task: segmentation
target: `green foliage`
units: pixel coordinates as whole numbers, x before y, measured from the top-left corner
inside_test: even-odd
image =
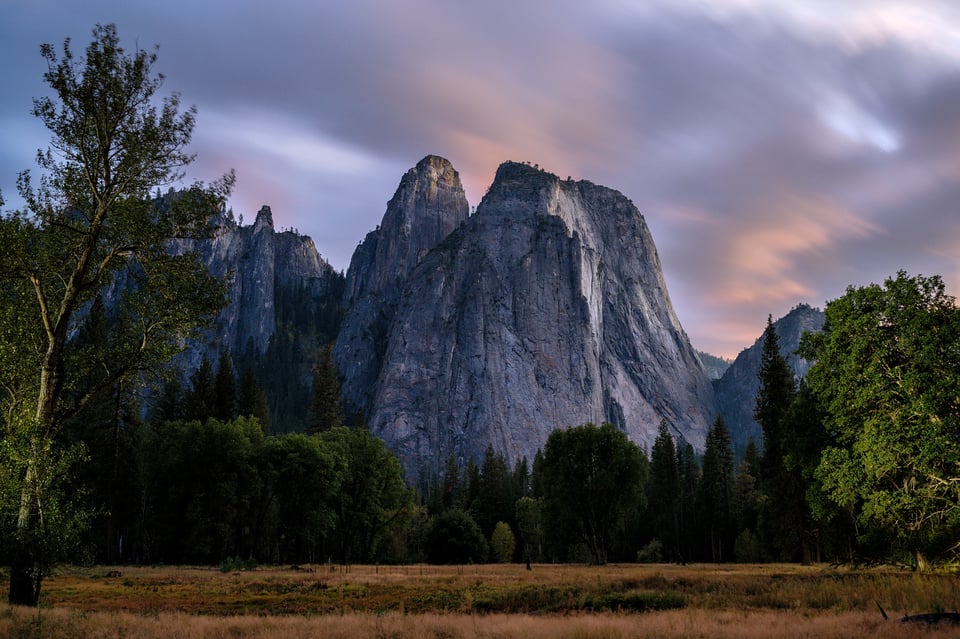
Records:
[[[642,487],[648,476],[648,463],[641,450],[614,426],[607,424],[597,427],[590,423],[580,426],[551,433],[544,449],[542,465],[545,516],[548,522],[548,533],[572,543],[580,542],[586,545],[595,564],[606,563],[609,550],[615,536],[625,525],[627,518],[643,505]]]
[[[779,339],[770,316],[764,333],[760,372],[760,389],[756,398],[754,416],[763,428],[763,451],[758,479],[759,486],[766,496],[758,518],[758,533],[769,556],[775,559],[792,561],[807,559],[804,532],[806,515],[805,488],[797,473],[789,470],[785,464],[788,441],[792,427],[787,420],[797,394],[797,386],[787,360],[780,351]]]
[[[336,524],[333,506],[341,480],[335,455],[320,438],[299,434],[287,434],[265,438],[257,456],[257,468],[259,473],[257,535],[254,552],[266,561],[277,561],[287,563],[323,561],[329,557],[333,545],[328,541],[334,533]]]
[[[498,563],[508,563],[512,562],[516,543],[515,537],[509,525],[505,522],[500,521],[496,524],[490,539],[490,543],[491,559]]]
[[[543,560],[544,533],[542,518],[542,501],[538,498],[524,496],[517,500],[515,508],[517,525],[523,550],[523,555],[526,562],[538,562]]]
[[[257,569],[257,562],[253,559],[243,559],[239,557],[230,557],[221,562],[219,567],[220,571],[224,573],[244,571],[251,571]]]
[[[427,557],[430,562],[440,564],[483,563],[487,556],[487,545],[480,528],[467,512],[454,509],[446,512],[436,517],[427,532],[426,541]]]
[[[735,479],[734,472],[734,458],[731,440],[722,418],[718,417],[708,432],[702,466],[702,476],[699,487],[698,496],[700,517],[705,526],[705,540],[708,550],[706,554],[712,561],[720,562],[731,559],[735,532],[734,527],[735,523],[733,515]]]
[[[843,296],[827,304],[823,333],[807,337],[802,344],[802,354],[817,361],[807,379],[820,401],[826,428],[835,440],[823,450],[816,474],[829,498],[842,508],[854,509],[862,526],[879,531],[899,547],[914,553],[920,567],[924,567],[926,554],[941,556],[955,545],[960,528],[960,401],[960,311],[939,277],[911,277],[902,271],[882,284],[848,289]]]
[[[184,405],[185,419],[203,422],[214,416],[216,400],[215,375],[209,358],[203,356],[197,369],[190,376],[190,388],[184,399]]]
[[[231,357],[229,351],[223,351],[220,356],[215,376],[213,382],[213,394],[212,417],[222,421],[227,421],[236,417],[238,408],[237,397],[237,383]]]
[[[27,495],[41,470],[60,456],[56,449],[60,429],[107,390],[165,365],[195,330],[218,311],[224,301],[224,286],[189,254],[168,252],[170,239],[207,236],[211,218],[221,207],[234,179],[230,174],[210,189],[198,184],[168,206],[159,208],[148,194],[153,187],[182,178],[180,171],[193,158],[185,151],[194,128],[194,109],[181,113],[177,94],[158,100],[162,77],[151,72],[157,54],[138,49],[130,55],[120,46],[115,26],[97,26],[82,62],[76,60],[67,40],[59,57],[50,44],[40,48],[48,67],[44,77],[52,95],[33,100],[33,113],[51,133],[51,148],[38,153],[39,185],[26,170],[18,177],[18,190],[29,210],[0,215],[0,289],[19,317],[0,316],[3,321],[16,320],[22,327],[0,329],[4,412],[8,438],[25,423],[23,414],[33,413],[30,440],[51,443],[30,449],[36,454],[23,469],[23,494],[18,511],[11,575],[10,602],[36,605],[39,589],[43,558],[35,548],[38,535],[55,535],[45,514],[55,505],[34,503]],[[78,317],[92,311],[98,296],[112,294],[114,315],[103,319],[95,340],[72,340]]]
[[[341,393],[338,372],[333,361],[332,344],[328,344],[322,348],[318,363],[313,370],[312,395],[306,429],[307,433],[316,433],[326,431],[343,425],[343,420],[341,404]]]
[[[693,447],[688,442],[677,446],[677,465],[680,479],[679,510],[680,562],[684,563],[699,556],[698,550],[699,532],[703,523],[698,520],[696,505],[696,497],[699,491],[701,472]]]
[[[640,563],[659,563],[664,560],[663,545],[659,539],[655,538],[637,552],[636,562]]]
[[[237,412],[239,416],[255,417],[259,422],[265,433],[271,433],[271,417],[265,392],[256,379],[252,366],[248,365],[244,369],[239,381],[237,403]]]
[[[140,551],[146,560],[157,558],[176,563],[193,563],[218,562],[230,556],[249,554],[253,543],[245,523],[253,519],[253,496],[258,483],[256,456],[263,437],[259,423],[246,417],[223,423],[211,418],[204,425],[197,421],[165,423],[148,435],[145,442],[144,477],[146,529],[154,532],[140,540]]]
[[[30,416],[26,416],[0,440],[0,494],[0,557],[16,568],[24,545],[30,549],[29,563],[20,565],[20,578],[26,580],[19,586],[29,589],[35,598],[39,597],[42,580],[55,563],[80,556],[79,536],[89,526],[90,512],[84,508],[84,494],[68,491],[68,485],[85,459],[85,448],[81,445],[65,448],[44,435],[43,429]],[[20,519],[31,516],[34,508],[43,514],[34,525],[22,527]],[[13,570],[11,580],[18,574]]]
[[[651,450],[650,475],[647,485],[647,499],[650,524],[650,534],[661,542],[664,554],[668,559],[675,560],[680,557],[680,480],[677,457],[673,438],[665,421],[661,421],[657,437]]]
[[[514,522],[513,509],[516,500],[514,483],[509,468],[507,460],[493,450],[492,446],[488,446],[485,452],[483,463],[480,469],[479,482],[475,496],[470,505],[471,514],[485,536],[489,538],[499,520],[503,520],[509,523]]]
[[[378,545],[393,524],[402,522],[405,514],[412,506],[413,495],[404,482],[403,470],[399,462],[382,441],[363,428],[336,427],[318,435],[333,455],[340,480],[331,505],[336,521],[338,557],[347,562],[367,562],[375,559]]]
[[[737,562],[746,563],[756,563],[761,561],[763,556],[759,539],[751,529],[743,529],[736,538],[734,546],[734,554]]]

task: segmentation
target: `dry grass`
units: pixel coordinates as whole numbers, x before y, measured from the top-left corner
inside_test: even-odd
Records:
[[[319,637],[350,639],[360,637],[403,639],[505,639],[512,638],[535,639],[559,638],[582,639],[702,638],[775,639],[798,637],[836,638],[867,637],[898,639],[957,637],[957,628],[930,629],[904,626],[894,621],[883,622],[879,615],[861,612],[809,614],[793,611],[672,611],[637,615],[612,613],[579,615],[508,615],[424,614],[420,615],[356,613],[327,616],[237,616],[221,617],[168,613],[146,616],[129,613],[89,613],[63,609],[36,611],[0,607],[0,637],[67,639],[82,637],[104,639],[135,637],[142,639],[302,639]]]
[[[105,578],[108,568],[64,570],[46,582],[41,611],[0,607],[0,637],[89,637],[276,638],[315,637],[441,637],[445,638],[634,637],[956,637],[959,630],[906,627],[892,619],[915,612],[960,609],[960,579],[953,575],[922,575],[890,569],[853,571],[794,566],[536,566],[529,573],[521,565],[454,567],[421,566],[328,568],[322,565],[307,571],[271,569],[225,574],[208,568],[122,568],[120,578]],[[892,620],[884,622],[875,603],[882,603]]]

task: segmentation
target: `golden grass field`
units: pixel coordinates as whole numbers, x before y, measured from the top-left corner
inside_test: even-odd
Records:
[[[529,572],[521,564],[459,567],[413,566],[313,566],[306,569],[262,568],[247,572],[222,573],[213,568],[121,567],[121,577],[106,577],[111,568],[63,568],[45,582],[40,610],[0,606],[0,637],[74,638],[173,637],[185,639],[347,637],[418,638],[545,638],[742,637],[746,638],[813,637],[958,637],[960,628],[930,628],[898,623],[900,616],[922,612],[960,610],[960,576],[947,574],[920,574],[889,568],[850,570],[786,565],[732,566],[615,565],[602,567],[537,565]],[[891,619],[884,621],[876,603],[883,605]]]

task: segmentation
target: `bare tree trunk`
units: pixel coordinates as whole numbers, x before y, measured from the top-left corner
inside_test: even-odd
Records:
[[[33,539],[35,535],[34,527],[38,525],[38,514],[34,508],[32,485],[36,482],[36,471],[35,464],[32,460],[26,471],[21,496],[21,501],[14,541],[13,556],[11,563],[8,602],[13,605],[29,606],[34,607],[38,605],[42,575],[42,565],[40,553]]]

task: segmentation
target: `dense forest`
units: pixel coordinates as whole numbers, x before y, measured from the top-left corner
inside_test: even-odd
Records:
[[[278,330],[265,353],[220,353],[217,363],[205,359],[184,384],[170,363],[225,305],[225,285],[188,254],[170,254],[170,240],[208,238],[233,184],[232,173],[210,185],[196,184],[166,206],[158,207],[149,190],[179,178],[195,121],[193,109],[181,110],[177,94],[159,100],[162,77],[151,74],[155,51],[124,52],[113,24],[95,28],[82,65],[65,42],[62,54],[42,46],[52,97],[35,99],[33,112],[51,132],[53,151],[37,157],[44,174],[36,184],[25,171],[17,182],[27,210],[0,214],[0,556],[9,567],[11,603],[37,605],[43,578],[55,561],[218,564],[230,568],[259,562],[704,561],[901,561],[921,569],[957,558],[960,527],[960,311],[939,277],[896,275],[880,285],[853,288],[827,305],[824,330],[804,338],[800,353],[815,364],[804,381],[793,378],[768,320],[754,414],[764,437],[735,456],[725,424],[715,421],[701,456],[663,423],[652,449],[644,452],[614,426],[559,423],[535,459],[505,459],[490,448],[482,459],[449,459],[438,476],[404,477],[398,460],[364,426],[362,415],[343,415],[329,347],[343,313],[336,295],[306,304],[303,292],[277,287]],[[305,352],[313,356],[312,385],[299,367]]]
[[[269,434],[263,389],[248,374],[237,376],[228,353],[215,366],[203,360],[186,390],[169,383],[145,422],[136,418],[141,411],[107,395],[66,430],[87,458],[76,469],[69,492],[83,495],[88,526],[73,561],[219,564],[320,562],[649,561],[694,562],[832,561],[891,560],[917,565],[952,557],[960,521],[950,484],[924,479],[936,472],[947,473],[956,441],[954,372],[940,368],[955,353],[960,320],[938,278],[912,278],[902,273],[881,285],[854,289],[828,305],[825,331],[806,336],[801,350],[819,361],[806,380],[796,381],[788,366],[770,319],[765,333],[755,416],[763,427],[764,439],[736,455],[722,418],[711,427],[702,455],[672,434],[664,421],[652,449],[644,452],[612,425],[560,425],[534,459],[508,460],[490,448],[483,459],[448,459],[440,476],[421,475],[411,487],[396,458],[358,420],[341,414],[337,376],[327,347],[319,349],[310,396],[295,433]],[[900,395],[890,383],[916,379],[914,405],[886,423],[885,408]],[[857,402],[876,425],[868,435],[863,422],[852,423],[843,388],[857,388]],[[873,470],[868,463],[885,454],[896,455],[889,468]],[[894,326],[921,328],[929,323],[938,330],[908,334],[892,330]],[[932,412],[911,428],[904,421],[922,408]],[[851,372],[852,359],[879,367],[870,377],[870,366]],[[87,324],[103,323],[94,312]],[[855,384],[840,376],[856,374]]]

